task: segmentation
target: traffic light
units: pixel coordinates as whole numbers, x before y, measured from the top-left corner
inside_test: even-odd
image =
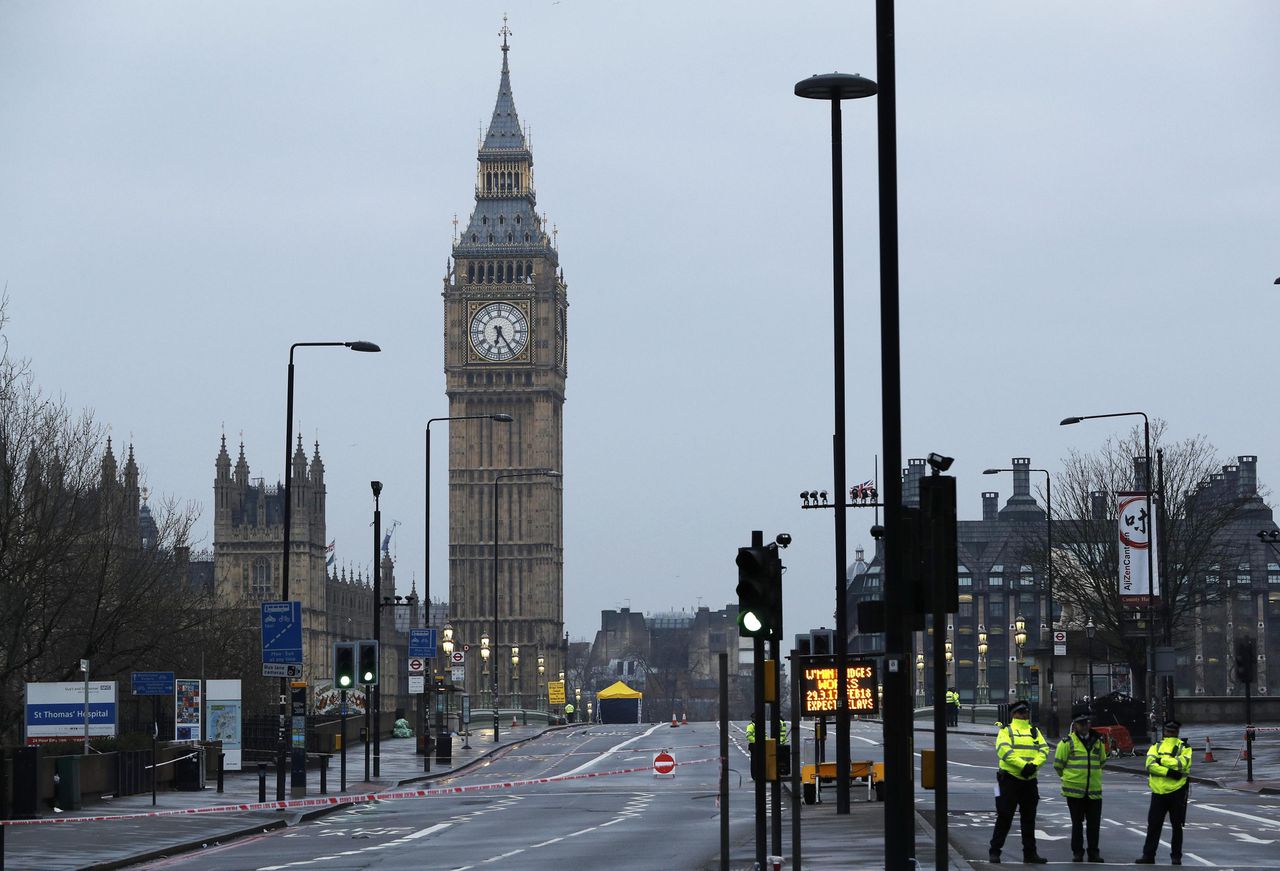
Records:
[[[356,681],[356,663],[355,642],[340,642],[333,645],[334,664],[334,684],[340,690],[352,689]]]
[[[379,643],[375,640],[362,640],[357,642],[358,650],[359,682],[366,685],[375,685],[379,683],[378,663],[379,659]]]
[[[781,578],[782,568],[775,542],[765,546],[740,547],[735,561],[739,570],[739,581],[736,589],[739,598],[738,619],[740,635],[763,638],[780,637],[782,602]]]
[[[1237,639],[1234,653],[1233,674],[1236,683],[1253,683],[1255,678],[1256,649],[1254,639],[1247,637]]]
[[[920,502],[920,545],[924,558],[919,588],[921,595],[921,613],[930,613],[936,610],[951,614],[959,611],[957,522],[956,501],[956,479],[952,476],[935,474],[919,479]]]

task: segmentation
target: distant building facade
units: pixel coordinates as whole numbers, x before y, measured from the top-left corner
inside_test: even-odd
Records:
[[[953,655],[947,682],[956,687],[964,704],[1004,702],[1022,692],[1037,701],[1046,691],[1045,662],[1053,639],[1041,636],[1055,630],[1068,633],[1069,657],[1056,657],[1056,684],[1060,709],[1088,693],[1086,623],[1090,615],[1057,605],[1050,620],[1044,559],[1028,558],[1029,544],[1043,548],[1048,515],[1031,492],[1031,459],[1015,458],[1011,461],[1013,493],[1001,507],[997,491],[982,492],[982,519],[958,522],[959,612],[949,618],[947,632]],[[1257,457],[1245,454],[1203,484],[1194,499],[1233,499],[1239,504],[1231,523],[1217,533],[1218,550],[1234,556],[1209,567],[1188,582],[1208,586],[1215,595],[1180,628],[1174,640],[1175,685],[1177,696],[1242,694],[1232,675],[1232,650],[1238,636],[1256,637],[1259,656],[1254,694],[1270,693],[1266,662],[1280,652],[1280,641],[1270,629],[1280,626],[1280,547],[1260,539],[1258,533],[1277,529],[1272,512],[1258,494]],[[859,602],[883,597],[883,552],[879,546],[870,564],[859,559],[847,569],[847,601],[853,616]],[[1093,493],[1089,522],[1063,520],[1055,513],[1053,541],[1086,529],[1098,539],[1115,534],[1114,508],[1103,493]],[[931,634],[916,632],[912,652],[917,704],[932,703],[933,661]],[[1114,689],[1143,697],[1143,687],[1133,688],[1126,663],[1108,660],[1100,644],[1095,651],[1096,695]],[[919,481],[925,473],[925,460],[911,459],[903,476],[904,504],[919,505]],[[859,634],[854,628],[849,637],[850,652],[871,654],[883,650],[883,636]],[[1020,653],[1014,640],[1016,619],[1023,617],[1029,640]],[[1145,468],[1136,463],[1133,490],[1145,488]],[[985,656],[979,653],[980,639],[988,645]],[[1066,558],[1055,546],[1055,559]]]

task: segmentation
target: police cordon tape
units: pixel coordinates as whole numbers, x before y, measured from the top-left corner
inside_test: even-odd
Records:
[[[552,776],[487,784],[358,794],[306,799],[236,804],[194,808],[184,808],[122,814],[13,820],[0,820],[0,826],[15,826],[113,821],[171,816],[186,816],[206,814],[330,807],[352,804],[454,795],[475,792],[509,790],[519,787],[653,771],[653,764],[644,766],[585,773]],[[719,756],[687,761],[679,764],[686,765],[721,761]]]

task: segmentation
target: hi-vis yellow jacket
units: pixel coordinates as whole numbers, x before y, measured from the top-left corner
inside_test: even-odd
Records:
[[[1029,778],[1023,776],[1022,771],[1026,763],[1031,763],[1038,769],[1048,758],[1048,744],[1037,728],[1024,719],[1015,718],[998,732],[996,747],[1000,769],[1021,780],[1030,780],[1036,777],[1034,771]]]
[[[1076,733],[1072,732],[1058,744],[1053,766],[1061,778],[1063,795],[1069,798],[1081,798],[1100,799],[1102,791],[1101,776],[1107,753],[1105,741],[1097,736],[1089,747]]]
[[[1150,746],[1146,756],[1146,769],[1149,774],[1149,785],[1154,794],[1168,794],[1176,791],[1186,784],[1192,761],[1192,748],[1176,737],[1166,737],[1157,744]]]

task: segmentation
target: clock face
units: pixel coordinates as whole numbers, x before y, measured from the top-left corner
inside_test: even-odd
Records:
[[[473,349],[482,359],[492,362],[506,362],[514,360],[522,355],[528,345],[529,333],[528,320],[524,311],[513,302],[493,302],[484,305],[475,312],[470,325],[470,339]]]

